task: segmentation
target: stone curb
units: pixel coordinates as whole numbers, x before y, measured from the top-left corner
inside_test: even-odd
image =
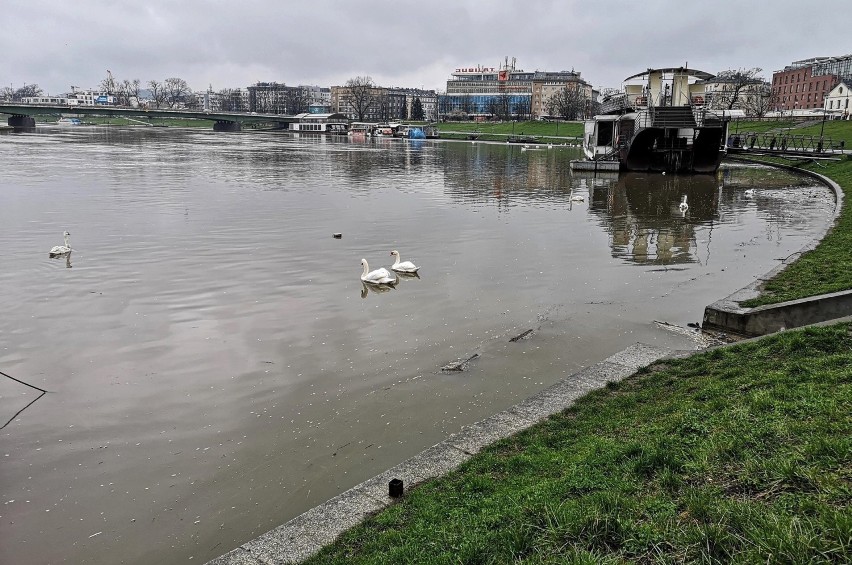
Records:
[[[804,326],[845,316],[852,315],[852,291],[844,291],[752,308],[740,306],[740,302],[757,297],[764,281],[772,279],[788,266],[786,260],[749,285],[706,307],[703,318],[702,328],[729,332],[745,336],[760,336],[791,328]],[[824,231],[803,247],[794,255],[799,256],[816,248],[825,236],[836,224],[842,210],[844,198],[843,190],[836,182],[818,173],[784,165],[759,162],[759,163],[789,170],[815,178],[834,191],[836,203],[833,220]]]
[[[447,474],[493,442],[510,436],[570,407],[578,398],[611,382],[618,382],[633,374],[639,369],[676,352],[668,349],[637,343],[594,365],[575,373],[508,409],[464,428],[459,432],[383,473],[352,488],[280,526],[211,561],[206,565],[282,565],[299,563],[313,555],[344,532],[372,514],[394,503],[388,492],[388,482],[394,478],[402,479],[407,489],[424,481]]]

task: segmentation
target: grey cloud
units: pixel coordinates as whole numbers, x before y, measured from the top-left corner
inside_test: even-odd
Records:
[[[196,89],[242,87],[259,80],[303,84],[337,85],[356,75],[368,75],[388,85],[442,88],[453,68],[478,64],[497,66],[504,56],[515,57],[521,69],[578,70],[594,86],[618,86],[623,78],[649,67],[685,64],[714,73],[727,68],[763,67],[765,77],[794,60],[821,55],[841,55],[849,51],[848,0],[821,1],[818,12],[800,2],[777,0],[772,2],[721,0],[712,3],[660,0],[602,2],[542,0],[507,1],[435,0],[426,3],[408,0],[319,0],[315,1],[245,0],[238,2],[207,0],[82,1],[73,4],[41,0],[8,0],[0,24],[0,86],[38,83],[48,93],[62,93],[72,85],[95,88],[109,68],[118,79],[160,80],[174,75],[185,79]]]

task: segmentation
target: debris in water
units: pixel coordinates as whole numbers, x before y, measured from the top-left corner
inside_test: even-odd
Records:
[[[523,339],[527,338],[529,335],[533,333],[533,329],[529,329],[514,337],[509,340],[511,342],[516,342]]]
[[[333,233],[333,238],[337,239],[341,239],[342,237],[342,233],[341,233],[335,232],[337,233]]]
[[[473,354],[472,356],[464,360],[452,362],[442,367],[441,370],[443,372],[460,372],[465,370],[467,364],[472,360],[480,356],[478,354]]]

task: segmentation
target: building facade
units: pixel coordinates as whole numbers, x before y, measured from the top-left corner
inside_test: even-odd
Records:
[[[301,86],[287,86],[283,83],[271,82],[259,82],[254,85],[247,87],[248,95],[248,107],[250,112],[273,114],[295,115],[308,111],[309,103],[306,93]]]
[[[849,102],[852,97],[852,79],[845,79],[835,86],[826,96],[823,108],[833,117],[847,120],[852,119],[852,103]]]
[[[573,71],[561,71],[557,72],[539,71],[528,72],[517,68],[515,59],[506,58],[503,64],[497,67],[478,66],[455,69],[446,83],[446,92],[441,98],[439,107],[442,117],[479,119],[498,117],[502,119],[514,118],[525,119],[534,119],[546,117],[550,114],[550,101],[554,95],[566,89],[576,92],[585,100],[591,102],[594,96],[592,87],[581,78],[581,73]]]
[[[699,82],[704,87],[704,93],[693,96],[692,101],[693,105],[702,105],[712,110],[742,110],[744,114],[749,116],[762,115],[775,109],[774,100],[770,84],[759,78],[745,80],[720,75]]]
[[[368,88],[352,88],[345,86],[331,86],[331,110],[345,115],[351,120],[374,122],[386,122],[410,119],[415,99],[420,99],[424,112],[424,118],[431,121],[435,116],[437,105],[437,93],[433,90],[372,86]]]
[[[852,78],[852,54],[838,57],[818,57],[794,62],[783,69],[773,73],[772,82],[773,93],[776,100],[776,110],[785,111],[793,111],[801,109],[823,108],[826,95],[844,78]]]
[[[112,106],[116,104],[115,97],[105,92],[93,90],[82,90],[72,86],[73,92],[60,96],[48,96],[26,97],[22,98],[21,102],[25,104],[59,105],[78,106]]]
[[[331,109],[331,89],[326,87],[322,87],[314,85],[300,85],[304,96],[308,103],[308,113],[322,114],[329,113]]]

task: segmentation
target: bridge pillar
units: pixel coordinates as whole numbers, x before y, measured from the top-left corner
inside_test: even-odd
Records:
[[[215,132],[234,132],[241,131],[241,126],[239,122],[220,120],[218,120],[214,123],[213,128]]]
[[[35,118],[31,116],[21,115],[13,115],[8,118],[7,124],[13,127],[15,132],[34,132],[36,125]]]

